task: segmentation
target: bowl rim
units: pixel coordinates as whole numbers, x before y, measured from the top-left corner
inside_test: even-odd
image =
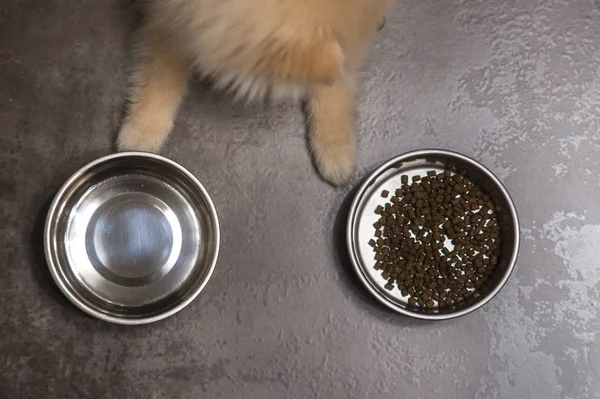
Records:
[[[388,160],[371,173],[361,185],[352,202],[349,212],[346,233],[347,247],[353,267],[362,283],[379,302],[398,313],[418,319],[425,320],[447,320],[460,317],[476,311],[491,301],[507,283],[515,268],[520,247],[520,228],[518,214],[514,202],[503,183],[486,167],[479,162],[463,154],[454,151],[432,148],[430,149],[421,149],[403,153]],[[455,312],[444,314],[431,314],[415,312],[397,305],[389,301],[373,287],[373,283],[365,276],[365,272],[357,253],[353,239],[357,225],[357,211],[366,191],[382,173],[392,165],[407,159],[420,156],[432,156],[441,155],[454,157],[473,165],[490,178],[499,189],[509,205],[509,212],[514,225],[514,248],[508,268],[494,289],[479,301]]]
[[[65,296],[78,308],[89,315],[107,322],[124,325],[141,325],[160,321],[177,313],[190,304],[202,291],[212,276],[218,260],[220,251],[220,227],[218,215],[212,199],[203,185],[193,174],[180,164],[166,157],[152,153],[137,151],[127,151],[106,155],[98,158],[81,167],[68,178],[55,195],[47,213],[44,229],[44,250],[47,264],[54,281]],[[207,273],[189,297],[175,306],[163,312],[150,316],[135,318],[130,318],[114,316],[97,311],[78,299],[74,294],[63,277],[61,269],[54,261],[51,231],[55,223],[55,218],[63,202],[65,194],[76,181],[87,172],[100,164],[123,158],[131,157],[140,157],[167,164],[185,175],[200,193],[207,205],[210,217],[214,219],[214,232],[215,250],[210,262]]]

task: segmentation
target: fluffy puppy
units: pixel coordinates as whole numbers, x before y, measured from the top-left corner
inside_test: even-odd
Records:
[[[391,0],[146,0],[146,19],[138,34],[137,47],[139,60],[134,73],[129,97],[130,105],[118,137],[118,149],[157,152],[170,132],[191,72],[213,79],[217,88],[230,90],[238,97],[249,99],[305,99],[309,125],[309,141],[316,166],[325,179],[335,184],[342,184],[352,175],[356,154],[354,130],[354,103],[357,74],[369,45],[389,8]]]

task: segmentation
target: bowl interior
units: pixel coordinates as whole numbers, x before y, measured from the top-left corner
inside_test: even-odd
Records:
[[[48,215],[46,230],[46,252],[52,274],[62,291],[80,308],[93,315],[110,321],[134,324],[162,318],[175,312],[191,301],[203,287],[211,274],[217,257],[219,241],[218,223],[212,202],[201,184],[187,171],[173,162],[159,156],[123,153],[98,160],[85,167],[71,177],[57,195]]]
[[[385,164],[370,176],[357,195],[351,210],[348,228],[348,243],[353,263],[366,286],[382,303],[401,313],[423,319],[445,319],[459,316],[471,312],[486,303],[502,288],[514,267],[519,245],[519,232],[518,219],[512,200],[499,180],[482,165],[460,154],[439,150],[421,150],[398,157]],[[482,288],[470,300],[463,300],[451,306],[435,307],[431,310],[409,305],[407,297],[402,297],[397,287],[390,291],[383,288],[387,281],[374,268],[375,263],[373,249],[368,244],[374,233],[373,223],[380,217],[373,212],[376,206],[387,202],[380,195],[383,189],[393,192],[401,186],[401,176],[406,174],[410,177],[417,174],[424,176],[429,169],[439,172],[447,170],[464,175],[491,197],[495,205],[501,232],[500,255],[493,273]]]

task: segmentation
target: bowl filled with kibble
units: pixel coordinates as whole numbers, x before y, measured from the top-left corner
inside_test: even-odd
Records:
[[[396,312],[419,319],[438,320],[455,318],[475,311],[490,301],[503,288],[515,267],[520,241],[518,216],[513,202],[505,187],[495,175],[480,163],[464,155],[454,152],[434,149],[414,151],[391,159],[373,172],[361,186],[351,206],[347,228],[347,243],[352,263],[362,283],[380,302]]]

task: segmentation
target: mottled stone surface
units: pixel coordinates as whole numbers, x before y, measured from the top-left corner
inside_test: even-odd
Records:
[[[223,231],[222,255],[212,280],[198,299],[180,313],[164,321],[141,327],[116,326],[89,318],[67,302],[51,281],[43,256],[42,227],[49,199],[71,172],[96,157],[110,152],[122,113],[127,75],[128,39],[138,17],[128,2],[113,0],[3,0],[0,12],[0,398],[374,398],[600,398],[600,101],[600,2],[596,0],[403,0],[386,23],[365,69],[359,109],[359,167],[349,187],[334,189],[317,178],[306,149],[302,116],[297,107],[232,106],[228,98],[195,83],[177,121],[174,134],[163,153],[188,167],[206,185],[219,210]],[[351,189],[379,164],[398,153],[427,146],[462,151],[484,163],[502,178],[519,208],[524,237],[517,270],[498,298],[478,312],[457,320],[435,323],[418,322],[389,312],[373,301],[357,284],[344,249],[343,227]]]

